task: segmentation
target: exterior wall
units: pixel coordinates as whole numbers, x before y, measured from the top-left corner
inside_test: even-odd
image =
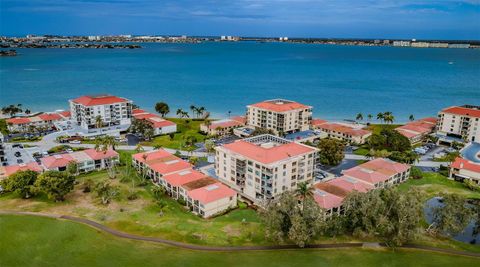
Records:
[[[7,127],[9,131],[16,132],[21,132],[26,133],[31,131],[29,127],[33,126],[37,128],[45,128],[48,130],[54,129],[55,125],[54,126],[54,121],[50,120],[48,121],[38,120],[40,121],[35,121],[23,124],[8,124]],[[56,120],[59,121],[64,121],[64,119],[59,119],[61,120]]]
[[[228,134],[234,129],[240,127],[242,127],[242,125],[235,126],[229,127],[225,127],[212,129],[207,126],[203,124],[201,124],[200,127],[200,131],[208,134],[209,135],[215,135],[222,136]]]
[[[231,197],[223,198],[206,204],[202,203],[197,200],[188,197],[187,202],[187,206],[191,208],[193,212],[199,213],[202,217],[207,218],[226,210],[230,208],[234,208],[237,204],[237,199],[235,195]]]
[[[70,101],[71,118],[73,122],[85,129],[97,128],[95,124],[96,124],[96,117],[99,116],[101,117],[103,122],[106,126],[119,125],[125,125],[131,123],[132,111],[132,101],[112,104],[91,106],[86,106]]]
[[[271,199],[287,191],[295,190],[299,182],[306,182],[312,184],[314,179],[313,174],[315,159],[315,152],[310,153],[269,164],[265,164],[252,160],[246,158],[221,147],[217,147],[216,152],[215,169],[220,181],[241,192],[247,197],[258,204],[263,201]]]
[[[173,126],[168,126],[159,128],[155,128],[154,132],[156,136],[157,135],[161,135],[164,134],[175,133],[177,130],[177,125],[171,125]]]
[[[247,106],[247,125],[252,126],[258,128],[271,129],[277,136],[281,133],[291,133],[299,131],[304,131],[309,129],[312,118],[312,112],[311,108],[303,109],[299,109],[283,112],[276,112],[262,109],[252,106]]]
[[[320,128],[320,130],[328,135],[327,137],[333,138],[335,139],[344,141],[348,143],[363,144],[366,142],[367,138],[371,136],[372,135],[371,133],[361,136],[354,136],[341,132],[333,131]]]
[[[77,166],[78,170],[79,173],[83,173],[92,171],[97,170],[102,170],[107,168],[111,163],[113,161],[117,163],[119,162],[119,157],[113,157],[115,158],[108,159],[94,160],[90,160],[79,162],[77,162]],[[61,167],[50,168],[47,170],[63,171],[66,169],[66,165]]]
[[[464,179],[468,179],[478,184],[480,184],[480,173],[465,169],[461,169],[451,168],[450,167],[449,178],[454,179],[458,179],[462,180]]]
[[[448,135],[446,134],[455,135],[462,138],[467,141],[473,141],[480,142],[480,119],[475,117],[451,114],[450,113],[440,112],[438,116],[437,131],[439,134]]]

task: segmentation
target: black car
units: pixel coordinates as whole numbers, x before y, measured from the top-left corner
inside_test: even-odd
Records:
[[[17,159],[17,163],[19,164],[23,163],[23,160],[21,159]]]
[[[21,153],[17,151],[18,152],[16,152],[13,154],[17,157],[20,157],[21,155]]]

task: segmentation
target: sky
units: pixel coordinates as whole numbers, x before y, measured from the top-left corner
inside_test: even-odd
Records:
[[[28,34],[87,35],[107,35],[122,34],[145,35],[173,35],[216,36],[222,35],[274,37],[281,36],[295,37],[350,38],[459,39],[480,40],[480,0],[379,0],[375,1],[367,0],[82,0],[81,0],[0,0],[0,35],[9,36],[22,36]]]

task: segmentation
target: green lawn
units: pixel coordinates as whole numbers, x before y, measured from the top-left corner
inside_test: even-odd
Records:
[[[421,190],[426,198],[430,198],[436,196],[440,193],[452,193],[462,195],[468,198],[473,198],[480,199],[480,192],[476,192],[471,190],[466,187],[463,183],[452,180],[450,180],[446,177],[442,175],[437,173],[428,172],[423,174],[423,178],[419,179],[410,179],[406,182],[397,187],[401,190],[407,191],[413,187]]]
[[[86,226],[72,222],[47,218],[42,218],[30,216],[21,216],[1,215],[0,220],[0,229],[2,229],[2,241],[0,245],[0,266],[4,267],[23,266],[73,266],[78,267],[85,266],[92,267],[99,266],[103,267],[114,266],[187,266],[201,267],[206,266],[236,266],[261,267],[296,266],[306,267],[313,266],[440,266],[478,266],[480,262],[477,258],[448,255],[444,254],[400,249],[395,251],[383,249],[374,250],[370,249],[295,250],[279,251],[229,252],[213,252],[195,251],[146,242],[121,239]]]
[[[188,136],[194,136],[197,140],[197,142],[203,142],[207,136],[203,134],[199,133],[200,125],[204,121],[202,120],[183,119],[177,118],[169,118],[167,119],[177,124],[177,131],[172,140],[169,135],[164,135],[156,137],[151,141],[147,142],[142,142],[142,145],[147,146],[159,146],[167,148],[182,150],[193,150],[196,148],[193,146],[185,146],[185,138]]]
[[[362,147],[358,148],[357,150],[353,151],[353,154],[358,155],[366,156],[369,152],[369,149]]]

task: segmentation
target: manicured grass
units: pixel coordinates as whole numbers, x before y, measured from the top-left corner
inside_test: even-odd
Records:
[[[159,146],[167,148],[182,150],[194,150],[196,146],[185,146],[185,138],[188,136],[194,136],[197,140],[197,142],[203,142],[207,136],[203,134],[199,133],[200,128],[200,124],[204,122],[202,120],[182,119],[178,118],[169,118],[167,119],[177,124],[177,131],[172,140],[169,135],[164,135],[156,137],[151,141],[147,142],[142,142],[142,145],[149,146]]]
[[[426,199],[432,197],[437,196],[441,193],[452,193],[461,195],[468,198],[473,198],[480,199],[480,193],[471,190],[466,187],[463,183],[452,180],[450,180],[446,177],[438,173],[426,172],[428,173],[423,173],[423,178],[419,179],[410,179],[406,182],[398,186],[399,190],[407,191],[413,187],[421,190]]]
[[[9,142],[16,143],[33,142],[37,142],[42,140],[42,137],[36,137],[28,138],[20,137],[16,137],[11,139],[10,138]]]
[[[454,256],[443,254],[409,250],[363,249],[295,250],[270,251],[216,252],[195,251],[146,242],[121,239],[86,226],[72,222],[47,218],[42,218],[30,216],[21,216],[1,215],[0,220],[0,229],[2,229],[2,241],[0,245],[0,266],[4,267],[17,266],[74,266],[79,267],[86,266],[90,267],[99,266],[105,267],[112,266],[199,266],[246,266],[250,267],[289,266],[393,266],[478,266],[479,259],[470,257]]]
[[[358,150],[353,151],[353,154],[357,155],[361,155],[364,156],[368,154],[369,153],[369,149],[361,147],[361,148],[356,149]]]
[[[365,129],[372,131],[373,134],[378,134],[384,129],[394,129],[402,125],[403,124],[371,124]]]

